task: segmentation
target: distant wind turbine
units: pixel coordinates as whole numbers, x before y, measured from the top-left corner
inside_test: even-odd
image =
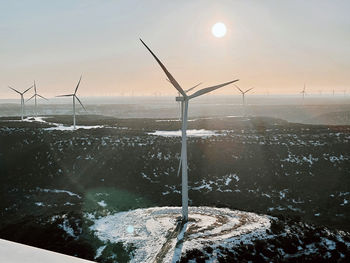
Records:
[[[152,55],[164,72],[171,83],[177,90],[182,96],[176,97],[176,101],[180,101],[183,105],[182,136],[181,158],[180,160],[182,168],[182,221],[187,223],[188,219],[188,181],[187,150],[187,137],[186,133],[187,129],[188,109],[189,100],[205,94],[212,91],[238,81],[239,80],[234,80],[214,86],[209,87],[201,89],[190,95],[187,95],[185,91],[181,87],[180,85],[174,78],[162,63],[145,43],[140,39],[142,43]]]
[[[21,98],[21,119],[22,121],[25,113],[25,108],[24,110],[25,105],[23,104],[25,104],[24,99],[24,94],[32,88],[34,86],[29,87],[29,88],[22,92],[19,91],[9,86],[9,88],[16,92],[16,93],[20,94]]]
[[[37,97],[39,97],[48,101],[49,100],[39,94],[38,95],[36,87],[36,83],[34,80],[34,92],[35,92],[33,96],[28,99],[27,102],[33,98],[34,98],[35,102],[35,114],[36,118],[38,116],[37,103]]]
[[[73,94],[61,95],[55,97],[72,97],[73,101],[73,125],[75,130],[76,128],[76,118],[75,103],[75,99],[79,100],[78,101],[81,105],[86,112],[86,110],[84,106],[80,100],[77,96],[76,94],[81,81],[82,76],[81,76],[77,85]]]
[[[249,92],[249,91],[253,89],[254,88],[251,88],[247,90],[244,91],[238,87],[238,86],[234,84],[235,87],[240,91],[242,95],[242,100],[243,110],[244,114],[243,112],[244,117],[246,115],[246,111],[245,106],[246,106],[245,99],[245,94]]]
[[[302,103],[304,106],[304,102],[305,96],[307,93],[306,92],[306,88],[304,83],[304,88],[303,89],[300,93],[302,94]]]

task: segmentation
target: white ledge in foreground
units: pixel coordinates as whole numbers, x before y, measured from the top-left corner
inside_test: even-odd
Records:
[[[58,253],[38,248],[9,241],[0,239],[0,262],[13,263],[37,263],[41,262],[60,263],[92,263],[92,261],[85,260],[78,258]]]

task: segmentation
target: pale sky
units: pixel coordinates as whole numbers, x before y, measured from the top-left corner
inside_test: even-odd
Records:
[[[350,89],[350,1],[295,0],[237,1],[192,0],[172,1],[158,0],[59,0],[33,0],[29,1],[0,0],[0,98],[17,98],[16,94],[8,89],[8,85],[23,91],[36,79],[39,92],[48,97],[72,92],[81,74],[83,78],[79,92],[79,96],[106,96],[123,94],[150,95],[157,91],[164,95],[175,95],[176,91],[166,80],[162,70],[140,42],[139,37],[143,39],[162,61],[184,89],[204,81],[203,87],[239,78],[239,86],[243,88],[255,87],[257,93],[299,93],[304,84],[312,92]],[[227,36],[216,38],[211,34],[211,26],[217,22],[223,22],[228,28]],[[215,92],[215,94],[238,94],[232,85]]]

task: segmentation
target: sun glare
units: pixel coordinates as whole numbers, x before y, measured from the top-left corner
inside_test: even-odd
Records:
[[[215,37],[220,38],[225,36],[227,31],[225,24],[221,23],[222,22],[217,22],[219,23],[214,24],[212,28],[212,33]]]

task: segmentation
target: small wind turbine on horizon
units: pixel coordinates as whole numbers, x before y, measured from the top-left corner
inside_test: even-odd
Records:
[[[304,101],[306,93],[306,87],[304,83],[304,88],[303,89],[300,93],[302,94],[302,103],[304,106]]]
[[[73,103],[73,126],[75,130],[76,128],[76,114],[75,99],[79,100],[78,101],[81,105],[86,112],[86,110],[84,106],[80,100],[77,96],[76,94],[82,78],[82,76],[81,76],[77,85],[73,94],[59,95],[55,97],[72,97]]]
[[[176,101],[181,101],[183,110],[182,131],[182,137],[181,156],[180,160],[182,169],[182,222],[184,223],[188,221],[188,176],[187,153],[187,137],[186,130],[187,132],[188,109],[189,101],[192,99],[205,94],[212,91],[238,81],[239,80],[234,80],[214,86],[209,87],[201,89],[190,95],[187,95],[180,85],[170,73],[162,63],[145,43],[140,39],[142,43],[152,55],[164,72],[171,83],[178,91],[182,96],[176,97]]]
[[[245,94],[249,92],[249,91],[253,89],[254,88],[251,88],[247,90],[244,91],[238,87],[238,86],[234,84],[235,87],[241,92],[242,96],[242,100],[243,112],[244,117],[246,114],[245,105],[246,107],[245,98]]]
[[[48,99],[44,97],[37,93],[36,84],[35,79],[34,82],[34,95],[27,100],[26,102],[30,101],[33,97],[35,101],[35,117],[39,116],[38,115],[37,106],[37,97],[42,97],[40,98],[47,100],[48,102]]]
[[[25,109],[24,94],[32,88],[33,88],[33,86],[29,87],[29,88],[22,92],[19,91],[9,86],[9,88],[16,92],[16,93],[20,94],[21,98],[21,119],[22,121],[25,113]]]

